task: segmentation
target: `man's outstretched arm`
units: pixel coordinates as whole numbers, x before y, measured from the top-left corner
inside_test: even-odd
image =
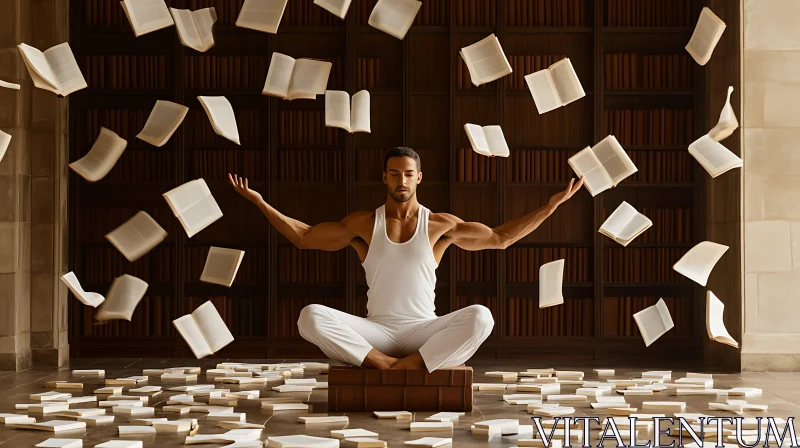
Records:
[[[445,233],[444,237],[452,244],[466,250],[505,249],[533,231],[556,210],[558,206],[572,197],[583,186],[583,177],[576,183],[573,178],[566,189],[552,196],[547,204],[528,214],[512,220],[494,228],[489,227],[481,223],[465,222],[455,217],[456,221],[451,230]]]

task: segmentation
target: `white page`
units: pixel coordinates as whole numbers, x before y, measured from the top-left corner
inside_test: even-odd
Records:
[[[552,110],[556,109],[562,105],[554,84],[549,70],[545,69],[526,75],[524,78],[534,100],[539,114],[543,114]]]
[[[314,0],[313,3],[319,6],[340,18],[344,19],[346,15],[351,4],[351,0]]]
[[[687,51],[699,65],[704,66],[710,59],[714,50],[727,25],[706,6],[702,10],[692,35],[688,43],[685,48]]]
[[[28,69],[34,83],[35,87],[51,91],[58,94],[60,90],[57,79],[43,53],[38,49],[23,43],[18,45],[18,48]]]
[[[198,99],[206,112],[216,133],[239,145],[240,141],[236,119],[232,106],[227,98],[223,96],[198,96]]]
[[[164,0],[124,0],[120,2],[127,15],[135,34],[137,37],[160,29],[168,27],[174,24],[173,20],[165,3]]]
[[[348,93],[344,91],[332,90],[325,91],[325,125],[328,127],[336,127],[351,131],[350,124],[351,120],[350,101],[350,97]]]
[[[97,320],[121,319],[130,321],[136,307],[147,291],[148,284],[139,278],[126,274],[115,279],[106,295],[107,299],[103,303],[98,309],[96,315]]]
[[[69,167],[89,182],[95,182],[104,178],[115,165],[123,153],[127,146],[127,141],[121,138],[115,133],[102,126],[99,136],[88,153],[80,159],[70,164]]]
[[[1,162],[6,153],[11,141],[12,136],[0,130],[0,160]]]
[[[289,94],[289,90],[296,61],[291,57],[277,52],[273,52],[271,59],[265,84],[261,94],[276,96],[283,98],[287,98]]]
[[[230,331],[214,305],[211,301],[208,301],[197,308],[192,314],[200,330],[213,352],[217,352],[232,342],[234,339]]]
[[[493,81],[509,74],[513,71],[508,61],[496,36],[493,33],[475,44],[462,48],[461,54],[468,68],[471,78],[473,84],[477,86]]]
[[[80,301],[86,305],[96,307],[102,303],[105,299],[102,295],[97,293],[84,291],[74,272],[71,271],[61,277],[61,280],[65,283],[68,288],[76,297]]]
[[[213,26],[217,21],[217,15],[214,7],[204,8],[193,12],[192,15],[198,32],[203,42],[203,51],[206,51],[214,46]]]
[[[288,0],[245,0],[236,22],[236,26],[274,34],[276,34]]]
[[[624,179],[638,171],[637,167],[633,163],[627,154],[613,135],[609,135],[593,147],[592,150],[597,158],[603,166],[615,186]]]
[[[287,436],[272,436],[267,438],[269,446],[278,448],[289,447],[303,447],[326,448],[337,448],[341,445],[338,439],[325,438],[305,435],[289,435]]]
[[[307,98],[311,95],[315,95],[324,94],[326,89],[332,65],[330,62],[307,59],[298,59],[295,64],[294,70],[289,87],[288,94],[288,99],[303,98]]]
[[[127,440],[112,440],[94,446],[94,448],[143,448],[143,441]]]
[[[163,194],[174,213],[177,215],[182,213],[201,201],[206,197],[211,195],[211,192],[204,180],[200,178],[185,183]]]
[[[563,275],[565,260],[562,259],[541,265],[539,271],[539,308],[543,308],[555,305],[559,305],[564,303],[563,292],[562,294]]]
[[[361,90],[352,96],[351,118],[350,122],[351,128],[351,132],[362,132],[371,133],[371,105],[370,107],[371,100],[370,93],[366,90]]]
[[[667,311],[666,318],[662,315],[665,306],[663,299],[659,299],[658,303],[634,314],[633,316],[636,323],[642,336],[646,346],[650,345],[672,328],[671,319]]]
[[[6,88],[15,90],[19,90],[22,88],[19,84],[7,82],[2,80],[0,80],[0,88]]]
[[[466,123],[464,127],[473,150],[481,155],[492,156],[492,153],[482,127],[474,124]]]
[[[182,336],[189,346],[195,356],[199,359],[212,354],[213,352],[206,341],[192,315],[185,315],[173,321],[173,323],[181,336]]]
[[[489,126],[484,126],[483,130],[487,143],[493,156],[506,157],[510,156],[510,151],[504,136],[501,126],[497,125],[493,125]]]
[[[419,0],[379,0],[373,9],[368,20],[369,25],[386,33],[398,39],[402,40],[411,26],[422,4]]]
[[[738,348],[738,343],[734,340],[725,327],[723,316],[724,312],[724,304],[716,297],[712,291],[707,291],[707,305],[706,318],[707,332],[710,339],[719,341]]]
[[[163,146],[170,138],[181,124],[188,112],[189,108],[185,106],[168,101],[158,100],[150,114],[142,130],[136,137],[157,147]]]
[[[715,265],[728,249],[728,246],[723,245],[708,241],[703,241],[692,248],[677,262],[673,265],[673,269],[679,273],[701,285],[706,286],[708,278]]]
[[[729,100],[734,90],[733,86],[729,86],[728,88],[726,101],[720,113],[720,116],[717,125],[709,131],[709,135],[715,141],[720,142],[729,136],[738,128],[739,124]]]
[[[35,445],[35,447],[40,448],[82,448],[83,444],[82,439],[51,438],[50,438],[40,443]]]
[[[179,215],[179,219],[187,233],[189,239],[219,219],[223,216],[222,212],[215,200],[213,196],[210,195],[205,197],[200,201]]]
[[[619,235],[620,239],[626,242],[624,245],[626,245],[633,239],[642,233],[648,228],[652,226],[652,221],[644,215],[638,212]]]
[[[584,185],[593,197],[612,186],[613,182],[595,155],[591,148],[587,147],[574,155],[567,160],[569,164],[578,176],[584,178]]]
[[[150,215],[143,211],[139,211],[134,216],[118,227],[107,234],[106,238],[131,262],[135,261],[147,253],[163,241],[166,237],[167,233]]]
[[[565,105],[584,97],[586,94],[574,69],[569,58],[565,58],[552,65],[549,69],[554,85],[562,104]]]
[[[232,284],[244,255],[244,251],[239,250],[215,247],[212,246],[209,250],[200,281],[228,286]]]
[[[170,8],[178,34],[180,40],[183,45],[198,51],[203,51],[204,43],[201,37],[191,11],[187,9],[180,9]]]
[[[600,232],[612,238],[621,238],[620,236],[623,231],[639,212],[627,202],[623,201],[611,215],[610,214],[600,228]]]
[[[47,50],[43,53],[55,77],[59,87],[59,95],[66,96],[76,91],[87,88],[88,86],[80,70],[80,68],[74,56],[68,43],[63,43]]]
[[[714,178],[732,169],[741,167],[743,164],[742,159],[734,154],[720,143],[714,140],[710,135],[706,134],[695,141],[689,146],[689,152],[703,167],[710,175]]]

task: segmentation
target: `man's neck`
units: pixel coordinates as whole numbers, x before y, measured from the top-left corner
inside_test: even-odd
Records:
[[[404,220],[414,215],[418,212],[420,205],[415,194],[412,198],[405,202],[397,202],[389,195],[387,195],[387,201],[385,205],[385,216],[397,219]]]

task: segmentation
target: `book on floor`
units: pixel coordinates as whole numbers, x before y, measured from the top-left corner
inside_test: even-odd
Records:
[[[415,432],[441,432],[439,431],[452,432],[453,430],[453,422],[449,420],[448,421],[430,422],[412,422],[410,425],[410,431]]]
[[[612,239],[623,246],[626,246],[637,237],[652,226],[652,221],[636,209],[624,200],[618,207],[603,223],[598,232]]]
[[[564,259],[554,261],[544,264],[539,269],[539,308],[543,308],[563,304],[564,300],[562,290],[563,276],[565,263]]]
[[[168,101],[158,100],[151,112],[141,132],[135,137],[157,147],[163,146],[170,138],[181,124],[188,112],[189,108],[179,104]]]
[[[215,45],[212,29],[217,20],[217,15],[214,6],[193,11],[186,9],[181,9],[169,8],[177,29],[179,38],[182,44],[199,52],[205,52]]]
[[[545,69],[526,75],[524,78],[536,105],[538,112],[542,114],[566,105],[586,96],[585,92],[569,58],[564,58]]]
[[[64,381],[49,381],[45,383],[45,387],[57,389],[83,389],[83,383],[72,382]]]
[[[201,178],[190,181],[163,194],[169,206],[184,228],[189,239],[222,217],[223,213],[219,207],[205,181]]]
[[[297,448],[301,447],[316,448],[338,448],[341,442],[337,439],[319,437],[303,435],[289,435],[287,436],[273,436],[267,438],[267,447],[284,448]]]
[[[359,428],[352,429],[332,430],[330,434],[332,438],[343,439],[359,437],[372,437],[374,438],[379,437],[379,434],[374,432]]]
[[[69,167],[87,181],[91,182],[95,182],[104,178],[115,165],[123,153],[127,146],[127,141],[121,138],[114,132],[102,126],[98,137],[88,153],[76,161],[69,164]]]
[[[298,417],[298,421],[304,423],[308,425],[319,424],[346,423],[349,423],[349,416],[318,416],[304,416]]]
[[[319,6],[338,17],[344,20],[351,4],[352,0],[314,0],[314,4]]]
[[[212,246],[209,251],[206,260],[200,279],[200,281],[230,287],[234,280],[245,252],[241,250],[222,248]]]
[[[54,438],[50,438],[46,440],[35,445],[35,447],[40,448],[83,448],[83,440],[81,439]]]
[[[72,374],[77,376],[78,375],[104,376],[105,374],[105,370],[103,369],[74,369],[76,370],[72,370]]]
[[[378,0],[371,13],[368,20],[368,25],[373,27],[401,40],[404,38],[412,24],[422,4],[419,0]]]
[[[727,25],[707,7],[703,7],[691,37],[685,49],[699,65],[704,66],[709,60]]]
[[[347,448],[385,448],[388,446],[386,442],[373,437],[355,437],[353,438],[348,438],[341,441],[341,446]]]
[[[167,236],[167,232],[149,215],[143,211],[139,211],[132,217],[115,229],[106,234],[106,238],[128,261],[133,262],[137,260],[161,243]]]
[[[138,278],[127,274],[118,277],[113,281],[104,301],[97,310],[95,317],[98,321],[111,320],[125,320],[130,321],[135,310],[140,301],[144,296],[148,288],[148,283]]]
[[[262,94],[273,96],[289,100],[298,99],[315,99],[317,95],[324,94],[326,89],[332,66],[331,62],[305,58],[296,59],[281,53],[273,52]]]
[[[2,80],[0,80],[0,88],[5,88],[15,90],[19,90],[22,88],[19,84],[7,82]]]
[[[609,135],[593,147],[587,147],[569,158],[568,162],[577,175],[584,177],[584,184],[593,197],[602,192],[617,185],[623,180],[639,170],[613,135]]]
[[[30,394],[30,399],[34,401],[38,401],[42,402],[49,401],[62,401],[73,396],[69,393],[66,393],[54,391],[49,391],[41,393]]]
[[[235,115],[232,106],[227,98],[223,96],[197,96],[198,99],[205,111],[211,123],[212,127],[217,134],[239,145],[241,144]]]
[[[675,326],[665,302],[661,297],[655,305],[646,308],[634,314],[633,317],[641,334],[646,346],[650,345],[656,340],[665,334]]]
[[[728,86],[726,101],[720,113],[720,116],[717,124],[707,133],[715,141],[719,142],[730,136],[739,126],[739,123],[730,102],[731,96],[734,90],[734,86]]]
[[[468,69],[470,75],[471,81],[476,87],[498,79],[509,74],[513,71],[509,63],[495,34],[490,34],[489,36],[473,44],[461,49],[460,53]]]
[[[272,34],[276,34],[286,7],[288,0],[245,0],[242,6],[238,17],[236,21],[236,26]]]
[[[740,345],[734,340],[725,327],[723,316],[724,312],[724,305],[715,295],[710,289],[707,293],[706,320],[707,333],[710,339],[736,348]]]
[[[729,248],[727,246],[708,241],[704,241],[694,246],[686,253],[673,265],[673,269],[684,276],[694,281],[702,286],[706,286],[710,274],[716,264]]]
[[[336,127],[341,128],[351,133],[358,132],[371,133],[370,106],[370,93],[366,90],[362,90],[354,94],[351,99],[349,94],[345,91],[331,90],[325,91],[325,125],[328,127]]]
[[[217,352],[232,342],[234,338],[214,305],[211,301],[207,301],[192,312],[173,321],[173,323],[196,357],[199,359]]]
[[[21,424],[36,423],[36,418],[21,414],[18,414],[2,413],[0,416],[0,423],[7,424]]]
[[[0,162],[5,155],[10,144],[12,137],[11,135],[4,132],[0,129]]]
[[[105,297],[98,293],[84,291],[73,271],[71,271],[61,277],[61,279],[76,298],[84,304],[95,308],[104,302]]]
[[[729,170],[743,167],[743,160],[737,156],[721,144],[713,139],[710,135],[706,134],[701,137],[689,145],[689,152],[714,179]]]
[[[157,429],[152,426],[136,425],[127,426],[125,425],[119,425],[118,428],[118,433],[120,436],[135,435],[146,435],[155,434]]]
[[[221,434],[207,434],[188,436],[185,441],[185,444],[197,444],[220,443],[257,440],[260,438],[262,430],[260,429],[234,429]]]
[[[43,52],[29,45],[23,43],[18,45],[19,51],[31,77],[35,87],[52,92],[58,95],[65,97],[74,92],[87,88],[88,86],[81,72],[80,68],[68,43],[59,44]]]
[[[79,430],[86,428],[86,423],[66,420],[51,420],[45,422],[26,424],[19,424],[14,427],[21,429],[28,429],[46,431],[58,433],[58,432]]]
[[[404,442],[405,445],[416,446],[429,447],[433,448],[447,445],[452,443],[452,438],[445,438],[427,437],[418,439]]]
[[[136,37],[161,29],[174,25],[174,21],[164,0],[122,0],[120,3],[131,25]]]
[[[476,153],[489,156],[509,157],[510,151],[503,133],[501,126],[497,125],[480,126],[475,124],[467,123],[464,127],[472,148]]]
[[[94,446],[94,448],[143,448],[143,441],[127,440],[112,440]]]

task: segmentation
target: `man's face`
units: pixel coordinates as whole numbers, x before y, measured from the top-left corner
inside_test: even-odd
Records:
[[[417,165],[415,160],[409,157],[391,157],[387,163],[386,171],[382,174],[384,182],[387,186],[388,194],[397,202],[405,202],[415,196],[416,192],[417,186],[422,180],[422,173],[417,170]]]

